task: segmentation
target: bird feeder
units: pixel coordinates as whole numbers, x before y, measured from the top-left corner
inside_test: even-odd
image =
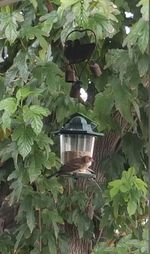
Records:
[[[76,113],[71,116],[61,129],[56,133],[60,135],[60,151],[61,163],[64,164],[76,158],[87,156],[93,157],[94,146],[95,142],[95,138],[103,135],[102,133],[98,133],[93,131],[96,127],[96,125],[89,119],[81,114]],[[91,174],[87,167],[87,171],[81,172],[81,174],[83,173],[87,175]]]

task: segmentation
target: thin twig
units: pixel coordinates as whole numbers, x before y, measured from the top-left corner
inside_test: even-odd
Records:
[[[20,40],[21,44],[25,51],[26,51],[26,48],[21,38]]]
[[[42,237],[41,239],[42,232],[42,228],[41,213],[41,208],[38,208],[38,220],[39,234],[40,234],[39,239],[39,251],[41,254],[42,250]],[[38,191],[38,187],[36,184],[36,191]]]
[[[42,229],[41,216],[41,209],[40,208],[38,209],[39,213],[39,219],[38,217],[39,221],[38,220],[39,228],[40,236],[39,239],[39,250],[41,254],[42,248],[42,238],[41,240]]]
[[[100,231],[99,235],[97,239],[96,244],[99,243],[100,240],[103,232],[103,227]]]

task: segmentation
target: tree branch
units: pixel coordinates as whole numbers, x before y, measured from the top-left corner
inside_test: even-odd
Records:
[[[12,4],[23,0],[0,0],[0,7],[8,5],[12,5]]]

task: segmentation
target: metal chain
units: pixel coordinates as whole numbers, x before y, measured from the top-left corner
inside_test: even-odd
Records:
[[[81,0],[80,2],[81,6],[80,13],[80,23],[82,24],[80,24],[82,28],[83,26],[83,18],[84,4],[84,0]]]

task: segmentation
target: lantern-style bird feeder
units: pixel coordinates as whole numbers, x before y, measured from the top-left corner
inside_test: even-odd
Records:
[[[81,114],[76,113],[76,114],[71,115],[71,116],[61,129],[56,133],[60,135],[60,152],[61,162],[63,165],[67,163],[76,158],[80,158],[84,156],[88,156],[92,158],[94,149],[95,138],[99,136],[103,136],[103,133],[98,133],[93,131],[96,127],[96,125],[89,119]],[[75,175],[79,176],[83,176],[88,177],[93,175],[88,168],[90,165],[88,164],[86,169],[85,167],[83,171],[82,170],[78,173]]]

